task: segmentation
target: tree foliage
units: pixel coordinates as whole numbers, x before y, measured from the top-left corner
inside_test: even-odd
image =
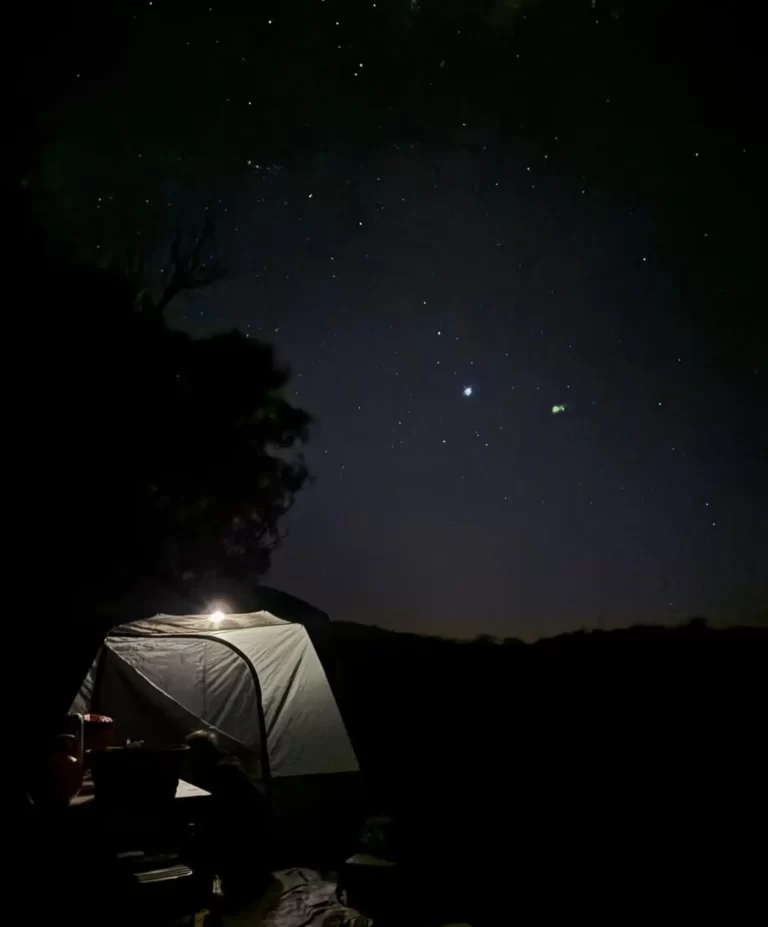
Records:
[[[88,574],[86,596],[100,603],[130,594],[146,582],[190,596],[199,585],[257,578],[268,570],[271,553],[281,541],[280,522],[309,476],[300,450],[311,418],[285,398],[290,371],[276,362],[272,347],[233,331],[198,340],[167,327],[162,311],[178,292],[213,282],[219,271],[203,265],[199,245],[212,230],[207,226],[190,247],[184,250],[180,236],[173,242],[171,268],[164,290],[155,297],[140,287],[140,276],[112,270],[62,269],[48,277],[49,301],[59,300],[55,362],[57,389],[47,400],[44,419],[56,454],[60,486],[52,496],[60,525],[75,526],[84,543],[77,555]]]

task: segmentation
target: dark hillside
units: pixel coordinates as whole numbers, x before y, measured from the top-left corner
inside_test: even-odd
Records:
[[[620,631],[571,634],[529,645],[481,641],[461,643],[335,623],[329,627],[335,660],[329,664],[329,641],[320,644],[376,804],[393,809],[403,856],[424,883],[461,897],[477,920],[477,881],[482,879],[491,895],[514,882],[516,905],[560,905],[575,892],[593,893],[595,878],[605,883],[597,906],[640,893],[648,903],[671,890],[680,900],[705,871],[720,875],[696,900],[703,908],[715,903],[718,889],[734,873],[747,888],[757,869],[751,841],[766,813],[759,782],[760,729],[764,706],[761,682],[768,652],[768,631],[757,628],[710,629],[696,621],[683,628],[638,627]],[[563,896],[550,897],[554,883],[562,887]]]

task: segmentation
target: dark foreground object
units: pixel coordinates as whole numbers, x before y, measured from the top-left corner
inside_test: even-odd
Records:
[[[97,798],[100,802],[125,803],[165,802],[173,800],[178,786],[184,756],[190,748],[185,745],[167,745],[169,746],[112,747],[92,752],[91,763]]]

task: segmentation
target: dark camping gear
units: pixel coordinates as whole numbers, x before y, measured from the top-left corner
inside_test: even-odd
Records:
[[[102,714],[87,713],[83,716],[84,734],[84,747],[85,751],[96,750],[103,750],[111,746],[114,727],[114,722],[112,718]]]
[[[179,780],[183,755],[190,748],[185,745],[151,746],[130,745],[123,747],[113,747],[93,752],[91,761],[97,801],[107,801],[122,804],[132,804],[140,802],[160,802],[174,799]]]
[[[73,735],[59,735],[53,744],[47,763],[47,798],[56,804],[65,805],[76,795],[82,785],[83,773],[82,765],[77,758],[77,741]]]

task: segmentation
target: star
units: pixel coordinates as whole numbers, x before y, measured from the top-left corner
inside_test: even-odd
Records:
[[[471,397],[473,394],[473,387],[471,386],[465,386],[462,391],[464,396],[467,397]]]

